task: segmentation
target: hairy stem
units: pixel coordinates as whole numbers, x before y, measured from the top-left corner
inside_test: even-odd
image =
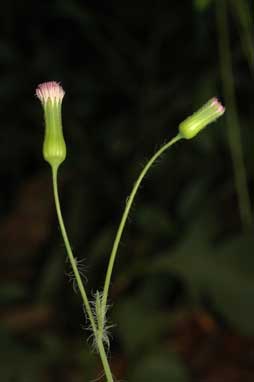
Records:
[[[103,343],[101,337],[98,333],[97,327],[84,286],[73,254],[67,234],[62,216],[59,198],[57,180],[58,166],[52,166],[52,171],[53,187],[55,203],[58,219],[62,235],[67,253],[79,290],[83,301],[86,312],[91,325],[92,330],[94,334],[101,360],[107,380],[107,382],[113,382],[113,378],[110,369]]]

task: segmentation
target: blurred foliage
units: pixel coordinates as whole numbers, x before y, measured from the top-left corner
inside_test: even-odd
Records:
[[[142,166],[158,146],[176,133],[178,123],[212,96],[221,94],[220,63],[214,1],[148,2],[59,0],[39,2],[17,2],[12,0],[2,5],[0,49],[1,71],[1,190],[0,323],[0,360],[1,382],[89,381],[101,375],[101,367],[97,356],[91,353],[79,296],[75,294],[66,274],[69,270],[56,220],[52,197],[50,171],[42,159],[43,119],[40,105],[33,95],[37,84],[47,80],[60,80],[67,93],[63,104],[64,131],[68,148],[67,160],[60,170],[60,188],[64,214],[75,255],[85,261],[88,290],[101,289],[109,253],[126,198]],[[196,381],[254,381],[254,310],[252,302],[254,293],[253,232],[243,232],[239,214],[232,166],[223,119],[190,142],[181,142],[159,160],[145,180],[132,211],[120,249],[112,282],[110,320],[114,324],[110,358],[114,373],[119,380],[136,381]],[[253,66],[253,2],[226,0],[234,78],[248,188],[253,208],[254,191]]]

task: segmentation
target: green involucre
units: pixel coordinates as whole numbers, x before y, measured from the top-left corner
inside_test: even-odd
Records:
[[[64,138],[62,129],[61,106],[61,102],[52,101],[49,97],[47,101],[43,106],[44,107],[45,125],[45,134],[43,146],[43,155],[45,160],[53,167],[57,167],[65,160],[66,154],[66,146]]]
[[[216,98],[212,98],[202,107],[196,112],[192,115],[183,121],[179,126],[179,132],[182,138],[188,139],[192,139],[194,137],[203,129],[209,124],[216,121],[220,116],[224,113],[225,109],[219,102]]]

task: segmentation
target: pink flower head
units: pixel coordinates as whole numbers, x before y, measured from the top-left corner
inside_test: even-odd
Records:
[[[192,115],[183,121],[179,126],[179,132],[181,136],[186,139],[190,139],[197,135],[199,132],[209,124],[216,121],[219,117],[223,115],[225,111],[225,109],[216,97],[213,97],[202,107]]]
[[[39,85],[36,90],[36,95],[40,100],[44,111],[45,127],[45,133],[43,147],[43,154],[44,158],[52,167],[57,168],[64,160],[66,156],[66,147],[63,134],[62,128],[62,124],[61,107],[63,98],[65,93],[62,87],[55,80],[50,82],[46,82]]]
[[[49,98],[50,99],[52,103],[57,102],[57,103],[61,103],[65,93],[63,89],[60,85],[60,84],[54,81],[49,81],[51,82],[46,82],[38,85],[37,89],[36,90],[36,95],[40,100],[45,105]]]
[[[221,115],[225,112],[225,108],[219,101],[215,96],[212,100],[212,106],[215,106],[217,109],[219,115]]]

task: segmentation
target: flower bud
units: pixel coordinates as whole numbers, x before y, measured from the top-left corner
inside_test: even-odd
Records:
[[[225,108],[221,105],[217,98],[213,98],[208,101],[205,105],[192,115],[182,122],[179,126],[179,133],[182,138],[189,139],[193,138],[195,136],[204,128],[209,124],[216,121],[216,119],[220,117],[225,112]]]
[[[55,81],[51,81],[38,85],[36,91],[36,95],[41,102],[44,110],[45,126],[45,134],[43,146],[43,155],[45,160],[53,167],[57,168],[64,160],[66,156],[66,147],[62,130],[61,106],[63,98],[65,93],[62,87]]]

